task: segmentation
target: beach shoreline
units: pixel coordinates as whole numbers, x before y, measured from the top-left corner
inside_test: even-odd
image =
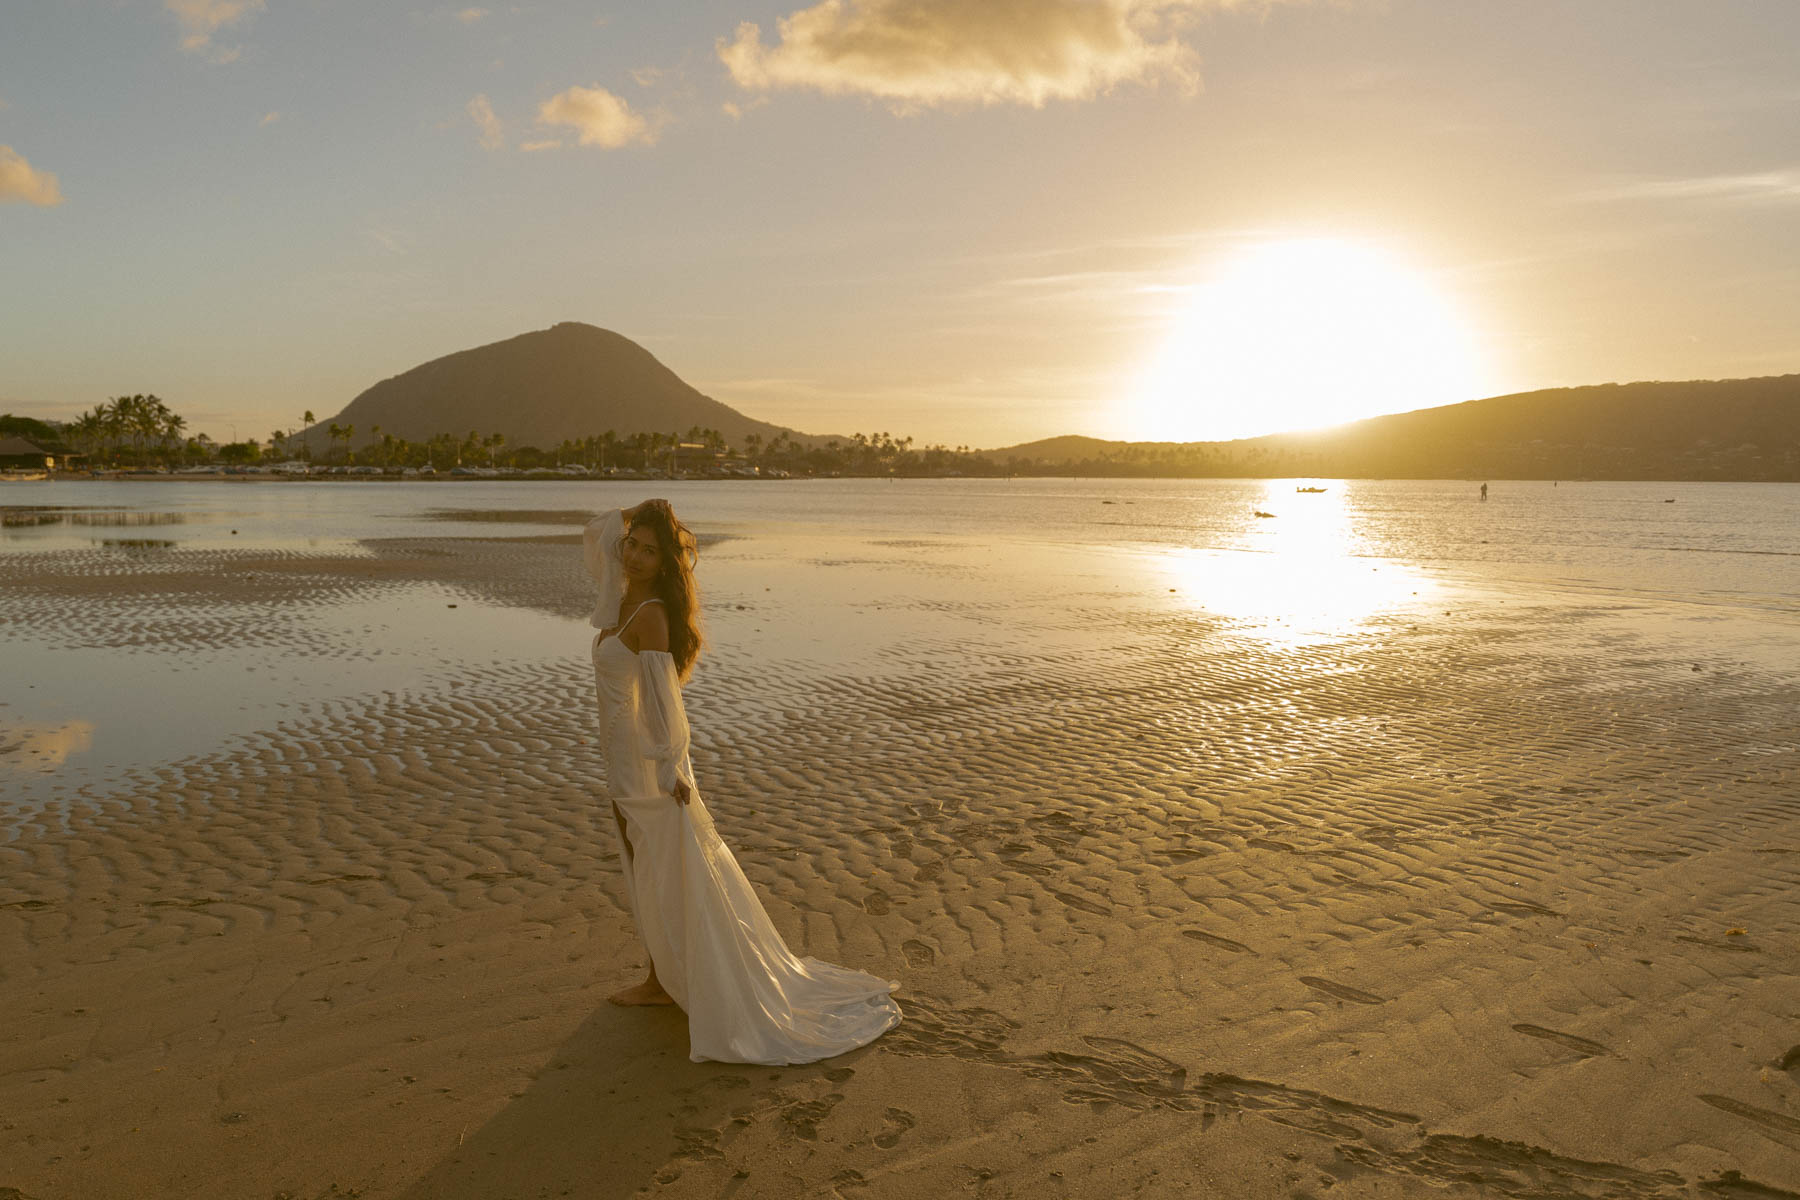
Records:
[[[688,1063],[680,1014],[611,1009],[601,997],[641,967],[599,793],[582,619],[588,595],[567,539],[371,543],[364,558],[266,555],[97,569],[85,551],[48,551],[34,576],[7,575],[0,635],[149,656],[259,648],[271,611],[296,624],[267,654],[292,654],[312,619],[354,595],[419,621],[454,602],[475,632],[525,610],[565,624],[568,656],[475,662],[302,706],[248,734],[59,804],[8,812],[0,844],[0,1012],[0,1183],[29,1197],[458,1196],[1122,1196],[1777,1196],[1800,1189],[1800,1094],[1792,962],[1800,944],[1794,675],[1773,654],[1786,614],[1739,613],[1734,627],[1635,602],[1431,573],[1340,627],[1200,605],[1204,590],[1078,547],[1037,548],[1004,563],[982,544],[789,544],[770,534],[719,546],[707,566],[713,652],[689,692],[701,786],[724,834],[795,951],[902,978],[906,1022],[876,1045],[827,1063],[779,1069]],[[131,617],[178,607],[180,636],[159,649]]]

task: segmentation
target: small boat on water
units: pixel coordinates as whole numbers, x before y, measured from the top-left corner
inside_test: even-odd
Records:
[[[0,482],[39,482],[48,480],[48,472],[40,470],[35,471],[23,470],[0,470]]]
[[[1294,492],[1302,494],[1320,494],[1326,492],[1328,489],[1320,487],[1296,487]]]

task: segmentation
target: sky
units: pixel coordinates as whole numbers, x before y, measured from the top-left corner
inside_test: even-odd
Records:
[[[1800,4],[1774,0],[727,0],[433,4],[383,0],[9,0],[0,11],[0,410],[66,420],[118,393],[154,392],[215,439],[256,438],[336,413],[365,387],[437,356],[573,319],[632,337],[700,390],[757,418],[818,434],[884,431],[926,444],[996,447],[1059,434],[1179,440],[1241,436],[1543,387],[1636,380],[1736,377],[1800,372]]]

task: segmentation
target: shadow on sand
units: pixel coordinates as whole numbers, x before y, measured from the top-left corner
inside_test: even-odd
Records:
[[[671,1182],[685,1160],[720,1157],[715,1143],[741,1110],[771,1100],[770,1091],[820,1080],[869,1051],[863,1050],[820,1063],[792,1067],[690,1062],[685,1015],[677,1008],[620,1009],[603,1003],[548,1059],[527,1088],[408,1187],[395,1200],[501,1200],[564,1196],[611,1200],[632,1196],[652,1181]]]

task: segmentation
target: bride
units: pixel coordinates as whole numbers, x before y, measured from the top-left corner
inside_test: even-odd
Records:
[[[646,980],[609,998],[621,1005],[676,1004],[688,1015],[692,1059],[788,1066],[827,1058],[871,1042],[899,1022],[902,1013],[889,994],[899,984],[810,958],[800,960],[789,951],[715,827],[696,786],[689,754],[689,730],[679,689],[701,649],[693,569],[697,543],[664,499],[651,499],[627,510],[606,512],[589,522],[584,532],[584,562],[599,587],[592,654],[613,813],[621,840],[626,891],[651,963]]]

